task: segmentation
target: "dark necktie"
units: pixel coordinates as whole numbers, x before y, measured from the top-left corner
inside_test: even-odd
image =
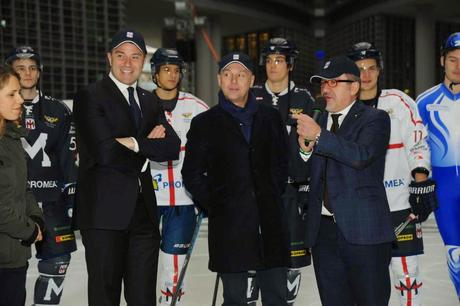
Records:
[[[329,212],[333,213],[331,208],[329,205],[328,193],[327,180],[327,168],[328,164],[326,159],[326,163],[324,177],[324,187],[323,202],[324,206]],[[339,127],[339,117],[343,114],[331,114],[332,122],[331,129],[330,127],[330,132],[334,133],[335,134]]]
[[[128,98],[129,101],[131,113],[133,117],[136,127],[136,129],[139,129],[142,115],[141,116],[141,111],[138,104],[137,103],[134,96],[134,88],[132,87],[128,87],[129,99]]]

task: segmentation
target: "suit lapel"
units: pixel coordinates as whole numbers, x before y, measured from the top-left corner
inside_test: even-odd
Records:
[[[135,123],[133,117],[132,119],[131,111],[129,107],[129,104],[124,96],[114,82],[108,76],[104,78],[104,84],[110,93],[110,94],[113,98],[113,103],[115,103],[118,107],[122,108],[126,115],[129,119],[132,124],[132,126],[135,130]]]
[[[355,121],[358,120],[363,110],[363,106],[357,99],[356,101],[344,119],[338,130],[337,129],[337,134],[341,134],[345,132],[352,127]]]

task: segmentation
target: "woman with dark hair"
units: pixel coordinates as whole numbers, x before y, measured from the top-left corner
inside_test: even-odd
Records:
[[[0,306],[24,306],[26,294],[25,289],[28,260],[31,256],[30,245],[42,240],[43,218],[41,211],[31,192],[27,190],[27,171],[26,158],[21,143],[20,138],[25,135],[25,129],[18,124],[22,111],[23,100],[20,94],[20,88],[19,79],[15,72],[6,68],[0,67],[0,285]]]

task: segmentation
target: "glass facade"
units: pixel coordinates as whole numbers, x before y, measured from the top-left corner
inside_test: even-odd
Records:
[[[63,0],[59,1],[49,0],[2,0],[0,4],[1,21],[0,26],[0,53],[2,60],[8,52],[16,46],[29,45],[41,54],[44,69],[41,76],[42,88],[45,93],[60,99],[72,99],[77,89],[102,77],[107,72],[106,53],[111,36],[117,32],[125,23],[125,5],[124,0]]]

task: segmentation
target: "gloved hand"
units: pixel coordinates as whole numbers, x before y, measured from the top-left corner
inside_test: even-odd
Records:
[[[427,181],[417,182],[412,181],[409,186],[409,190],[410,194],[409,200],[411,207],[412,211],[418,218],[419,222],[423,222],[429,217],[430,213],[437,209],[439,205],[436,194],[436,182],[430,179],[425,180]]]

